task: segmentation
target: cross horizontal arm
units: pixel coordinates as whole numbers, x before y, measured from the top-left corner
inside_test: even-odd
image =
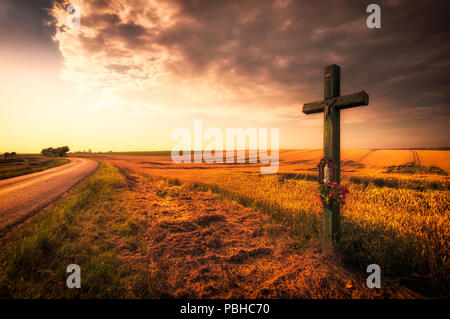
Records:
[[[368,105],[369,99],[369,95],[365,91],[361,91],[361,92],[324,100],[310,103],[303,104],[303,113],[308,114],[318,113],[323,112],[324,108],[324,104],[327,105],[331,104],[334,107],[338,109],[343,109],[355,107],[364,105]]]

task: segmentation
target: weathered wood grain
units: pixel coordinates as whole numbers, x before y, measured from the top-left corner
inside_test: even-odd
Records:
[[[323,143],[324,157],[332,159],[333,163],[337,164],[337,169],[335,173],[335,182],[339,184],[340,180],[340,110],[336,103],[338,102],[340,91],[340,67],[335,64],[325,68],[324,79],[324,103],[333,103],[327,114],[324,114],[324,138]],[[322,246],[325,251],[333,248],[333,244],[338,240],[340,232],[339,222],[340,216],[340,204],[335,204],[324,210],[323,219]],[[350,99],[345,99],[339,105],[346,105]],[[324,108],[321,102],[320,107]]]
[[[369,95],[365,91],[361,91],[361,92],[340,96],[333,98],[328,98],[324,100],[303,104],[303,113],[307,114],[311,114],[323,112],[323,104],[329,104],[335,99],[334,104],[333,102],[332,106],[337,109],[345,109],[360,106],[368,105],[369,101]]]

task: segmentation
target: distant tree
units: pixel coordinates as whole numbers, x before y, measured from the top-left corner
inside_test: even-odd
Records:
[[[12,156],[16,156],[17,155],[16,152],[11,152],[10,155]]]
[[[44,156],[54,156],[54,151],[53,147],[48,147],[50,148],[46,148],[42,149],[41,154]]]
[[[62,146],[64,147],[59,147],[55,149],[52,147],[42,149],[41,154],[44,156],[54,156],[54,157],[58,156],[63,157],[61,156],[66,156],[67,152],[70,150],[68,146]]]
[[[7,152],[5,152],[4,155],[4,160],[6,161],[7,158],[10,154]]]
[[[57,155],[61,157],[66,156],[68,151],[70,150],[68,146],[62,146],[64,147],[60,147],[56,149],[56,151]]]

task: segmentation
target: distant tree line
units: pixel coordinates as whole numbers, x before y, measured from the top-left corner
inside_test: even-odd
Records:
[[[8,159],[6,158],[8,157],[12,157],[16,155],[16,152],[5,152],[4,155],[4,160]]]
[[[41,154],[44,156],[53,156],[55,157],[60,156],[58,157],[66,156],[66,153],[70,150],[68,146],[64,146],[56,148],[51,147],[42,149]]]

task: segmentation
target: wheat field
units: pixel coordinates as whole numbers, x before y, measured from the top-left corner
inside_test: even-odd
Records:
[[[343,182],[350,190],[346,204],[341,209],[341,239],[339,245],[340,252],[346,261],[364,271],[368,264],[380,264],[385,276],[392,281],[414,285],[418,283],[432,295],[448,293],[449,283],[450,223],[448,170],[449,170],[450,151],[426,150],[343,150],[341,154]],[[289,150],[280,152],[280,173],[273,175],[259,175],[259,165],[241,164],[230,165],[222,164],[213,165],[203,164],[173,164],[169,156],[100,156],[116,165],[126,167],[138,172],[178,179],[190,184],[195,188],[212,191],[269,214],[307,242],[318,242],[321,230],[321,206],[318,196],[315,166],[322,155],[321,150]]]

